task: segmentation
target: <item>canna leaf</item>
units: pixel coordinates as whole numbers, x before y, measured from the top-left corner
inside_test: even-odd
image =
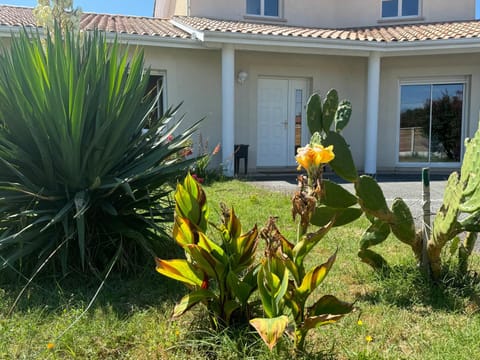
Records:
[[[238,299],[240,303],[245,304],[255,288],[256,284],[249,283],[248,281],[243,281],[238,278],[236,274],[231,271],[229,271],[227,275],[227,282],[229,289],[231,289],[234,296]]]
[[[296,244],[292,252],[295,264],[300,267],[305,257],[311,250],[329,231],[333,224],[331,221],[330,223],[323,227],[319,228],[316,232],[307,234],[303,236],[301,240]]]
[[[211,255],[220,263],[227,265],[228,261],[228,259],[224,251],[221,246],[217,245],[214,241],[210,240],[204,233],[200,232],[199,234],[198,232],[198,246],[207,252]]]
[[[255,227],[248,232],[249,233],[244,234],[237,238],[232,240],[233,244],[232,265],[237,271],[239,271],[251,265],[255,262],[256,256],[256,251],[258,244],[258,230],[256,224]]]
[[[332,295],[326,295],[321,297],[317,302],[307,309],[308,317],[314,317],[328,315],[338,316],[340,315],[342,316],[349,313],[353,311],[353,304],[339,300],[339,299]],[[340,318],[333,318],[334,321],[336,321]],[[327,321],[333,320],[327,318]]]
[[[336,251],[325,263],[316,267],[308,272],[305,276],[300,286],[297,290],[297,292],[302,298],[306,298],[320,285],[327,275],[336,259]]]
[[[283,315],[273,318],[254,318],[249,321],[252,326],[253,326],[270,350],[271,351],[275,346],[278,342],[284,333],[289,321],[287,316]]]
[[[156,271],[163,275],[168,277],[182,282],[188,285],[197,286],[201,286],[203,281],[203,276],[197,271],[193,269],[189,263],[185,260],[181,259],[167,260],[162,260],[156,257]]]
[[[189,244],[184,248],[186,252],[190,255],[195,264],[199,268],[209,276],[217,280],[217,281],[223,278],[223,273],[225,269],[224,265],[220,262],[207,251],[199,246],[193,244]]]
[[[176,306],[175,305],[173,316],[178,317],[182,315],[187,311],[197,304],[201,302],[206,302],[213,299],[215,300],[216,298],[215,294],[211,290],[199,289],[188,294],[184,296]]]
[[[173,230],[173,237],[176,242],[182,247],[183,247],[189,244],[194,244],[198,243],[198,233],[193,230],[193,225],[188,219],[178,216],[175,219]]]
[[[175,195],[175,204],[176,202],[175,210],[177,215],[188,219],[202,231],[205,232],[207,228],[207,220],[208,210],[206,204],[206,197],[204,192],[200,185],[188,174],[185,179],[183,185],[178,183]]]

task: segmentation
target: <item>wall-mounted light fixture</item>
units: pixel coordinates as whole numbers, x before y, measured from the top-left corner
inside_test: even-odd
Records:
[[[238,83],[243,84],[246,80],[248,78],[248,74],[247,72],[242,70],[243,71],[239,71],[239,73],[237,75],[237,79]]]

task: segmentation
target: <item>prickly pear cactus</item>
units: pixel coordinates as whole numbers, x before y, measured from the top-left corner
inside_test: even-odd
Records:
[[[432,275],[433,279],[438,279],[441,272],[441,251],[445,244],[456,237],[459,234],[465,232],[466,234],[464,242],[459,246],[459,267],[461,272],[466,272],[468,265],[468,258],[472,251],[477,238],[477,232],[480,231],[480,178],[478,171],[480,164],[480,133],[478,130],[473,139],[467,139],[465,143],[466,152],[462,164],[460,175],[456,172],[452,173],[448,180],[444,195],[443,202],[433,222],[433,229],[431,237],[428,243],[428,253]]]
[[[309,100],[307,107],[308,126],[314,137],[318,137],[324,147],[333,145],[335,158],[328,164],[336,174],[345,180],[355,184],[355,195],[350,193],[337,184],[324,180],[322,182],[322,189],[319,203],[310,221],[313,225],[322,226],[332,222],[334,227],[344,225],[355,220],[363,214],[368,216],[372,224],[362,236],[359,255],[362,260],[377,269],[384,269],[388,266],[384,258],[369,248],[382,242],[392,233],[401,241],[411,246],[417,258],[421,258],[421,241],[416,234],[413,218],[409,209],[403,200],[395,199],[390,210],[387,204],[383,192],[375,179],[369,176],[359,176],[355,166],[350,148],[341,133],[349,122],[352,112],[352,107],[350,102],[346,100],[339,101],[338,94],[336,90],[330,90],[327,94],[324,103],[318,94],[313,94]]]

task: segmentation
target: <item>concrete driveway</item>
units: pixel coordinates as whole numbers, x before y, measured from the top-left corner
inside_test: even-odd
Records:
[[[384,193],[388,204],[391,205],[392,201],[397,197],[401,197],[406,202],[410,209],[415,220],[417,229],[421,226],[423,219],[423,212],[422,207],[423,203],[422,196],[423,186],[420,178],[406,177],[398,177],[385,175],[383,176],[378,176],[377,180]],[[267,189],[284,193],[288,195],[292,194],[297,188],[295,174],[288,174],[274,177],[270,176],[266,177],[257,177],[253,180],[249,181],[252,185]],[[446,176],[438,176],[430,181],[431,214],[434,215],[440,208],[443,198],[443,194],[446,184]],[[353,184],[347,183],[336,177],[330,177],[331,180],[335,181],[353,193]],[[474,250],[480,251],[480,242],[478,239]],[[327,174],[326,178],[330,178]]]
[[[397,177],[385,175],[383,176],[378,176],[377,180],[383,191],[389,206],[395,197],[401,197],[407,204],[410,208],[413,216],[419,224],[422,219],[423,215],[422,207],[423,203],[422,193],[423,189],[421,179],[406,176],[402,177]],[[258,178],[250,182],[256,186],[288,194],[293,193],[296,189],[296,176],[292,174],[273,177]],[[430,182],[431,211],[433,215],[439,209],[443,198],[443,194],[446,184],[446,177],[440,178],[438,177]],[[353,184],[347,183],[336,177],[330,177],[331,180],[337,182],[351,192],[354,192]],[[330,178],[327,174],[325,177]]]

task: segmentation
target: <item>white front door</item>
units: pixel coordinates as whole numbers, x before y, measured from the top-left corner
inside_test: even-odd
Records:
[[[307,136],[305,111],[308,81],[304,79],[270,79],[264,78],[258,80],[258,96],[257,129],[258,142],[257,147],[257,166],[262,167],[276,167],[295,166],[296,147],[304,145]]]

